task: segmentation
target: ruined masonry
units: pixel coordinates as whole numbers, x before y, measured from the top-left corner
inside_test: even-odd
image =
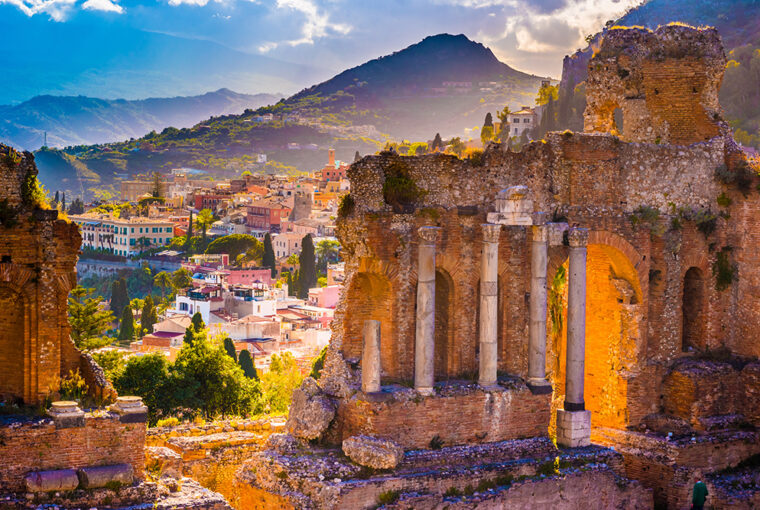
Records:
[[[584,133],[554,132],[514,153],[500,143],[467,160],[441,154],[405,158],[389,151],[363,158],[350,167],[351,194],[343,206],[338,231],[346,260],[346,287],[333,324],[333,335],[319,381],[308,380],[296,394],[284,436],[243,466],[236,479],[240,508],[569,508],[579,501],[602,508],[687,508],[693,483],[702,477],[715,501],[729,501],[733,508],[751,508],[760,501],[760,492],[731,489],[752,486],[753,470],[725,471],[760,452],[757,428],[760,423],[760,306],[757,290],[760,286],[760,212],[756,170],[734,143],[717,100],[726,59],[717,31],[671,24],[657,29],[619,28],[610,29],[589,64]],[[303,426],[306,415],[319,417],[319,429]],[[397,446],[406,452],[401,460],[392,456]],[[720,194],[731,199],[728,206],[717,204]],[[736,486],[730,476],[751,482]]]

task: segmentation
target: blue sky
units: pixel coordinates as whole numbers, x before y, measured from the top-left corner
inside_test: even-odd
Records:
[[[413,44],[427,36],[443,32],[463,34],[490,47],[502,61],[522,71],[560,77],[562,56],[582,46],[584,35],[598,31],[606,20],[617,17],[639,0],[204,0],[0,0],[0,45],[11,53],[0,57],[0,63],[28,62],[45,68],[52,52],[59,51],[48,76],[28,80],[30,84],[8,95],[13,102],[38,93],[74,93],[129,96],[162,95],[169,89],[161,87],[160,66],[163,61],[182,67],[181,80],[170,85],[181,94],[223,87],[246,92],[291,92],[312,84],[309,80],[328,77],[344,69]],[[199,63],[189,55],[179,55],[174,63],[165,43],[192,40],[188,47],[205,47],[204,56],[220,51],[219,61],[233,62],[232,54],[267,58],[260,68],[275,60],[307,66],[315,72],[264,79],[262,75],[273,76],[268,70],[256,78],[250,73],[259,60],[251,60],[245,70],[228,68],[229,78],[225,84],[225,72],[218,70],[204,76],[204,61],[214,67],[213,56]],[[136,65],[127,81],[118,82],[120,62],[155,59],[154,80],[149,74],[144,85],[135,84],[144,70]],[[130,46],[133,39],[141,39],[141,46]],[[166,37],[143,37],[144,33]]]

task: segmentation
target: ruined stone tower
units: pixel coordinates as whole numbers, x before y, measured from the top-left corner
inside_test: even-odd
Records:
[[[81,239],[76,225],[58,218],[58,211],[48,209],[42,197],[37,194],[37,171],[31,154],[18,152],[6,146],[0,146],[0,311],[0,397],[18,399],[27,404],[37,403],[58,389],[59,380],[71,370],[81,369],[86,377],[94,375],[92,369],[76,349],[69,337],[70,329],[67,318],[67,296],[76,281],[75,267]]]

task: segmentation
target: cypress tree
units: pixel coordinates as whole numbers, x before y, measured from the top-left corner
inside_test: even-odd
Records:
[[[238,362],[244,373],[249,379],[259,379],[254,363],[253,359],[250,353],[247,349],[243,349],[240,353]]]
[[[354,158],[354,162],[359,161],[361,158],[359,151],[356,151],[355,154]]]
[[[56,191],[54,196],[53,203],[53,209],[57,209],[60,200],[59,197],[59,191]]]
[[[483,127],[490,126],[492,129],[493,127],[493,121],[492,116],[490,112],[487,112],[486,116],[485,117]]]
[[[277,276],[276,261],[274,252],[270,233],[266,233],[264,240],[264,252],[262,258],[262,266],[270,268],[271,272],[271,277],[274,278]]]
[[[114,281],[111,288],[111,299],[110,308],[117,317],[123,310],[125,306],[129,306],[130,300],[127,291],[126,281],[125,278],[121,278]]]
[[[140,323],[142,328],[146,330],[150,333],[153,333],[154,329],[154,324],[158,321],[156,309],[151,295],[147,295],[144,301],[144,304],[141,313]]]
[[[183,344],[189,345],[193,345],[195,338],[195,331],[192,325],[190,327],[186,328],[186,330],[185,334],[183,338]]]
[[[134,339],[134,321],[131,308],[128,304],[124,308],[122,313],[121,326],[118,336],[118,341],[128,341]]]
[[[195,331],[195,332],[199,332],[203,329],[205,328],[205,324],[200,313],[201,312],[197,312],[192,316],[191,320],[191,324]]]
[[[185,243],[184,247],[186,251],[190,246],[191,244],[191,239],[193,236],[193,213],[191,209],[190,213],[188,230],[187,230]]]
[[[436,134],[432,143],[431,150],[435,151],[436,150],[443,149],[444,146],[440,133],[436,133]]]
[[[288,271],[287,275],[288,295],[294,295],[292,294],[293,288],[293,282],[292,273]]]
[[[226,337],[223,342],[225,350],[230,357],[236,362],[238,361],[237,356],[236,350],[232,338]]]
[[[66,199],[65,192],[62,192],[62,200],[61,198],[62,211],[66,212]]]
[[[317,283],[317,279],[315,251],[311,235],[307,234],[302,240],[302,249],[299,258],[299,271],[298,298],[305,299],[308,295],[309,289],[315,287]]]

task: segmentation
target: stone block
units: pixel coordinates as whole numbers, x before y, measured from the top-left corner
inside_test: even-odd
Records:
[[[182,456],[170,448],[164,447],[146,447],[146,463],[147,469],[156,471],[159,478],[166,476],[177,479],[182,478]]]
[[[80,483],[76,471],[69,469],[63,470],[37,471],[26,474],[24,479],[27,492],[41,492],[68,491],[76,489]]]
[[[96,466],[79,469],[77,472],[82,489],[102,488],[112,484],[118,484],[124,486],[133,484],[134,476],[132,465],[127,464],[116,464],[118,465],[100,466]]]
[[[404,454],[403,448],[393,441],[381,439],[364,435],[358,435],[345,439],[342,444],[342,450],[351,460],[358,464],[375,469],[390,469],[394,468],[403,460]]]
[[[590,411],[567,411],[560,408],[557,412],[557,442],[560,446],[567,447],[577,447],[590,445]]]
[[[323,393],[314,379],[309,377],[304,380],[300,388],[296,389],[293,393],[286,429],[289,433],[301,439],[312,440],[320,438],[325,432],[335,416],[336,406],[332,399]]]
[[[148,408],[143,403],[141,398],[136,396],[125,396],[123,397],[118,397],[116,403],[110,407],[110,411],[119,415],[119,420],[123,423],[143,423],[147,422],[148,414]]]

